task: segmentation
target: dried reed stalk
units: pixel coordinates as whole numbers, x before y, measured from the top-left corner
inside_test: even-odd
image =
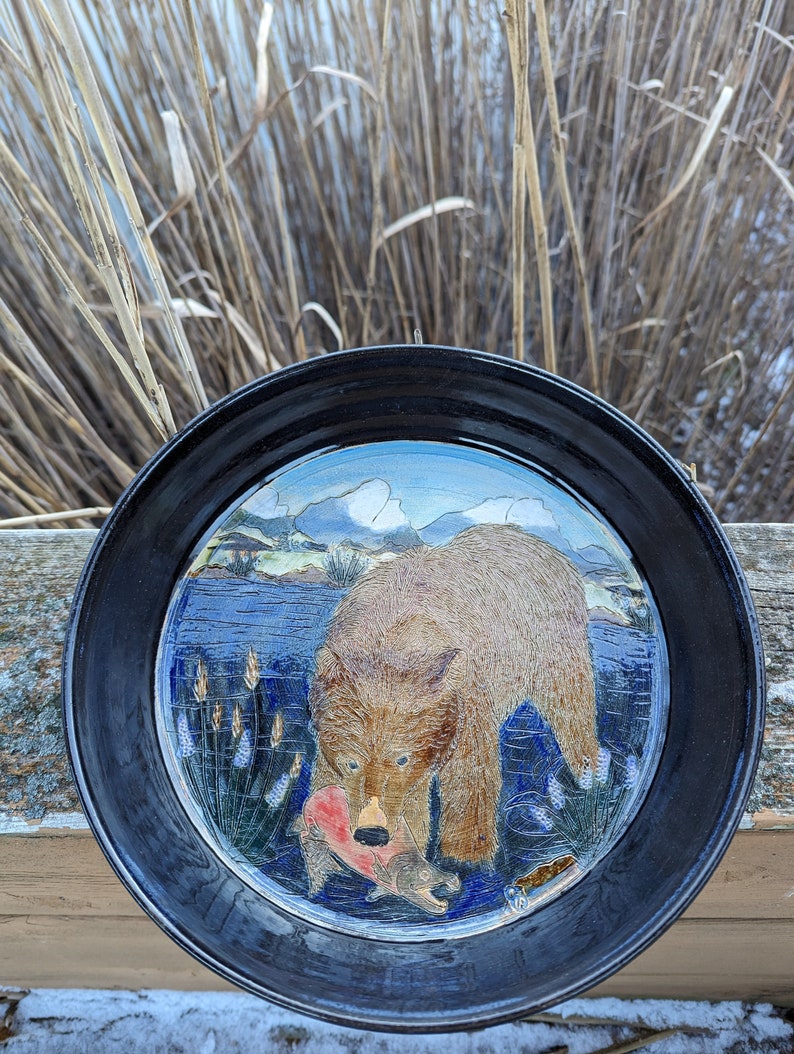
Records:
[[[269,370],[275,369],[275,364],[270,348],[270,343],[264,322],[260,289],[254,278],[252,264],[247,242],[243,238],[236,203],[233,199],[228,178],[210,93],[193,6],[190,0],[182,0],[182,9],[190,43],[192,59],[199,87],[201,103],[210,137],[220,187],[222,203],[225,214],[230,219],[234,244],[243,274],[243,286],[249,297],[254,311],[255,324]],[[256,81],[258,90],[262,91],[262,73]],[[261,108],[262,102],[257,95],[255,106]]]
[[[151,279],[159,296],[160,306],[200,408],[208,404],[192,352],[186,340],[178,319],[170,309],[170,296],[158,255],[152,242],[132,184],[88,54],[84,45],[68,0],[52,0],[53,12],[72,71],[80,89],[116,189],[125,207],[140,249],[147,263]],[[175,428],[164,390],[156,381],[142,338],[140,323],[136,321],[136,328],[140,337],[139,358],[136,363],[149,387],[149,394],[162,414],[167,429],[172,432]],[[127,275],[128,263],[121,247],[114,239],[114,247],[119,253],[119,271],[133,314],[137,308],[137,295],[131,277]],[[101,203],[100,181],[94,176],[94,188]],[[84,152],[85,159],[91,166],[94,156],[87,148]],[[111,222],[108,208],[105,221]]]
[[[527,64],[527,33],[526,0],[507,0],[504,14],[507,28],[508,45],[513,82],[514,130],[512,164],[512,269],[513,352],[516,357],[524,359],[524,318],[526,239],[526,132],[528,104],[528,94],[526,90]]]
[[[378,253],[383,242],[384,212],[382,193],[383,170],[381,160],[385,123],[386,90],[391,52],[391,0],[386,0],[383,11],[381,48],[375,116],[375,125],[370,147],[370,168],[372,184],[372,214],[369,256],[366,275],[366,287],[362,328],[362,340],[365,345],[369,340]]]
[[[508,37],[491,7],[442,0],[379,7],[346,0],[295,0],[289,5],[185,1],[0,0],[0,517],[41,516],[106,508],[167,434],[224,393],[279,365],[341,347],[414,338],[521,356],[595,389],[634,418],[715,489],[723,518],[786,519],[794,512],[794,394],[792,214],[794,56],[785,0],[673,0],[662,6],[547,0],[511,61]],[[530,189],[535,244],[526,248],[526,203]],[[526,282],[526,266],[538,269],[539,281]],[[514,130],[524,153],[514,158]]]
[[[513,189],[514,193],[514,230],[521,238],[521,262],[517,261],[514,249],[514,264],[519,263],[520,271],[515,278],[523,296],[523,267],[524,245],[523,214],[524,206],[523,187],[516,204],[517,180],[526,179],[540,292],[541,320],[545,368],[552,373],[558,373],[557,355],[555,345],[551,272],[548,250],[548,238],[527,79],[528,67],[528,29],[527,0],[509,0],[505,9],[514,92],[515,132]],[[521,330],[517,333],[514,325],[514,347],[516,337],[521,340],[520,353],[523,358],[523,303],[518,305],[514,287],[513,302],[514,312],[520,312]]]
[[[535,0],[534,10],[551,134],[551,149],[571,247],[574,272],[581,304],[585,344],[590,370],[591,388],[599,396],[601,392],[597,352],[597,344],[593,321],[582,246],[566,169],[566,159],[557,103],[553,66],[546,15],[546,0]]]

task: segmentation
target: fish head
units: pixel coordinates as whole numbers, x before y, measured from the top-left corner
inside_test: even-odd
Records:
[[[456,874],[441,870],[425,858],[416,850],[395,855],[385,866],[390,879],[400,896],[431,914],[444,914],[448,907],[448,902],[437,897],[432,891],[437,887],[442,887],[449,893],[458,891],[461,887],[460,879]]]

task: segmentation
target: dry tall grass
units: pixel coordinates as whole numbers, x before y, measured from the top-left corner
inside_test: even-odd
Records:
[[[162,439],[206,404],[253,377],[293,360],[363,343],[411,341],[417,327],[428,341],[476,347],[544,364],[552,350],[559,372],[612,400],[685,462],[696,461],[724,519],[789,519],[794,513],[794,395],[791,137],[794,49],[785,0],[673,0],[659,4],[551,0],[518,36],[526,43],[511,56],[522,0],[503,5],[446,0],[361,5],[351,0],[255,6],[251,0],[0,0],[0,254],[0,514],[8,517],[55,514],[106,506]],[[534,201],[523,252],[512,253],[512,232],[523,238],[523,177],[514,178],[514,100],[522,132],[522,170]],[[526,110],[512,89],[527,73]],[[523,272],[523,296],[513,297],[513,280]]]

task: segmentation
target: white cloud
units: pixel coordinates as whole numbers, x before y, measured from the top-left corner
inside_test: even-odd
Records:
[[[245,503],[245,509],[252,514],[265,519],[270,519],[282,517],[289,515],[289,510],[286,504],[281,503],[279,492],[272,485],[265,485]]]
[[[514,503],[514,499],[509,497],[499,497],[485,500],[478,505],[465,510],[461,510],[459,514],[469,520],[474,524],[502,524],[508,522],[506,518],[511,507]]]
[[[541,499],[528,497],[513,502],[508,512],[505,522],[519,526],[528,531],[542,529],[559,531],[560,527],[555,517]]]
[[[391,497],[390,486],[383,479],[373,479],[365,482],[349,494],[342,496],[340,500],[346,505],[351,520],[376,532],[387,532],[409,524],[398,500]]]
[[[401,534],[403,538],[416,537],[398,499],[393,498],[388,483],[381,479],[372,479],[343,494],[330,496],[321,501],[308,505],[296,518],[297,527],[321,544],[330,545],[346,540],[371,548],[380,546],[388,539]]]

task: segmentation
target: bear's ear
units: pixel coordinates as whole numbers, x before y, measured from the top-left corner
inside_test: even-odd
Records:
[[[336,712],[343,703],[353,693],[353,676],[339,656],[329,646],[322,646],[315,655],[315,675],[310,686],[308,699],[311,718],[318,732],[322,726],[329,723],[333,725],[335,719],[331,711]]]
[[[341,665],[338,657],[328,646],[323,646],[317,652],[315,658],[315,671],[317,676],[324,679],[333,680],[337,678],[339,669]]]
[[[432,656],[424,665],[423,674],[430,686],[437,690],[444,688],[459,688],[465,675],[466,665],[465,654],[458,648],[451,648]]]
[[[328,683],[336,683],[349,678],[349,672],[337,654],[329,646],[322,646],[315,655],[315,671],[317,677]]]

